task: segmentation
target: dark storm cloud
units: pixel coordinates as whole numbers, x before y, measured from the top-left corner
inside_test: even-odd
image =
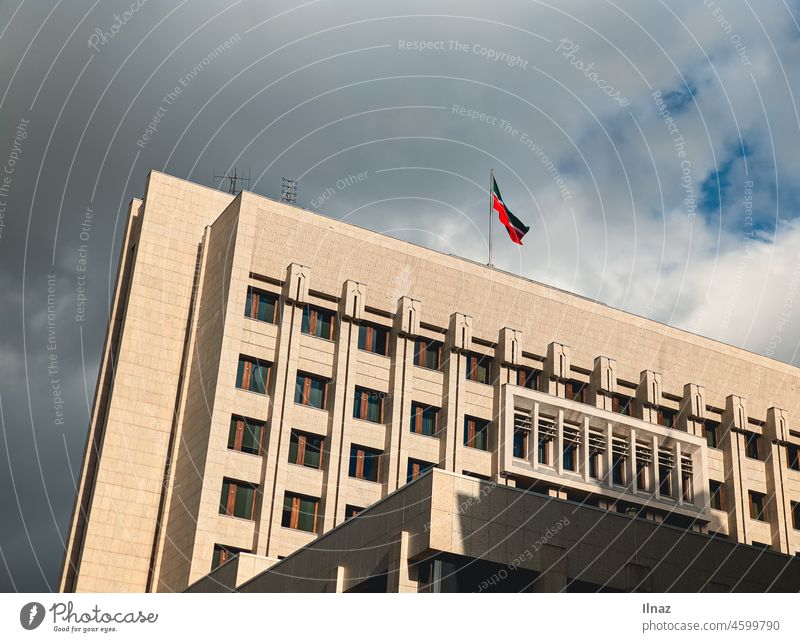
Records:
[[[0,589],[54,589],[85,439],[126,207],[132,197],[141,196],[147,170],[155,168],[208,185],[233,165],[252,174],[251,190],[276,198],[282,176],[300,177],[299,205],[434,248],[485,261],[486,173],[494,166],[507,202],[532,228],[523,251],[495,240],[497,266],[790,361],[798,340],[796,330],[780,330],[782,340],[770,343],[788,293],[797,290],[800,232],[793,209],[777,210],[776,184],[796,195],[800,163],[797,154],[798,35],[785,7],[758,7],[758,21],[745,3],[718,2],[711,11],[701,3],[563,2],[555,9],[524,0],[503,2],[226,2],[202,1],[12,2],[0,5],[0,175],[14,161],[0,221],[0,294],[4,310],[0,341],[0,387],[4,456],[0,458]],[[664,91],[686,145],[695,197],[715,206],[701,217],[687,217],[687,191],[676,143],[652,96]],[[758,237],[743,245],[745,160],[748,180],[754,181]],[[729,171],[731,149],[744,138],[752,151]],[[728,181],[719,202],[708,196],[713,176]]]

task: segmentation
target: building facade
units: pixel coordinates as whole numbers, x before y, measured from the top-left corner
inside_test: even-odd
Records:
[[[800,427],[795,424],[800,376],[796,368],[472,262],[419,247],[246,192],[234,196],[151,171],[143,199],[131,203],[61,583],[62,591],[181,591],[240,553],[253,577],[434,467],[601,510],[633,514],[650,522],[796,556],[800,548]]]

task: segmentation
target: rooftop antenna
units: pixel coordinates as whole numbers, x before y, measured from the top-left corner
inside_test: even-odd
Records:
[[[215,180],[229,180],[228,192],[232,195],[234,195],[239,191],[238,184],[246,182],[248,187],[250,183],[250,170],[248,167],[248,176],[246,177],[238,175],[237,167],[236,169],[234,166],[233,173],[227,172],[223,175],[214,175]]]
[[[281,197],[280,201],[292,205],[296,205],[297,188],[298,180],[282,177]]]

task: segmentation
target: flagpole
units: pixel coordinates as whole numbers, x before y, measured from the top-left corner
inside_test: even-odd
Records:
[[[492,205],[493,195],[493,188],[494,178],[493,169],[490,170],[489,191],[489,214],[488,259],[488,266],[492,268],[492,235],[493,209]]]

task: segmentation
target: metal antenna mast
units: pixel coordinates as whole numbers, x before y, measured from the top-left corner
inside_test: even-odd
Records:
[[[239,183],[245,183],[246,181],[248,188],[250,183],[250,169],[248,169],[248,176],[246,177],[238,175],[237,169],[234,166],[233,173],[227,172],[223,175],[214,175],[214,180],[228,180],[229,182],[228,192],[234,196],[240,190],[236,188],[239,186]]]
[[[282,177],[281,197],[281,201],[292,205],[296,205],[297,188],[298,180]]]

